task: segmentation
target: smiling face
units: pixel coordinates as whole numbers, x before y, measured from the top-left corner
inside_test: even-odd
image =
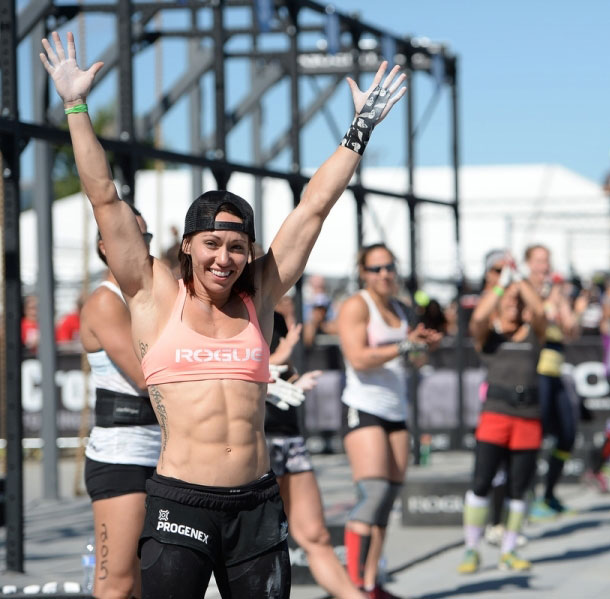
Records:
[[[248,262],[249,252],[249,238],[245,233],[227,230],[200,231],[183,241],[183,253],[191,257],[193,277],[209,292],[215,294],[230,291],[244,270]],[[219,212],[215,220],[227,222],[242,222],[238,216],[225,212]]]
[[[536,286],[545,280],[549,276],[551,268],[549,251],[546,248],[538,246],[529,250],[527,258],[527,262],[530,272],[530,278]]]

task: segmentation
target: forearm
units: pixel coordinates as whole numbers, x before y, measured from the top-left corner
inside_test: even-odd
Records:
[[[84,113],[67,114],[69,128],[77,167],[81,183],[94,208],[101,204],[113,201],[118,198],[104,150],[96,136],[88,114]]]
[[[305,190],[301,203],[306,206],[312,217],[317,216],[322,219],[326,217],[335,203],[345,190],[351,179],[361,159],[359,154],[340,145],[335,151],[320,167],[312,177]]]
[[[521,296],[527,308],[529,308],[533,315],[538,319],[545,319],[544,305],[540,296],[533,287],[527,280],[523,280],[518,284],[520,285],[519,290]]]
[[[497,308],[500,301],[501,293],[494,291],[487,291],[482,297],[476,307],[471,317],[469,325],[470,333],[476,338],[480,337],[482,334],[486,334],[488,330],[491,316]]]

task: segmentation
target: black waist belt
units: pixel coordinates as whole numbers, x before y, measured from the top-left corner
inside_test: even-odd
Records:
[[[487,391],[487,397],[491,399],[498,399],[503,400],[514,406],[529,406],[537,404],[539,400],[538,391],[538,387],[526,387],[519,385],[512,387],[503,386],[491,383]]]
[[[96,388],[95,421],[96,426],[103,427],[108,427],[142,425],[157,424],[157,420],[148,396],[140,397],[111,391],[104,389]]]

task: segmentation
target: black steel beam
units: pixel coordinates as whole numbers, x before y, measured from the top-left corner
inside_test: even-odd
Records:
[[[119,56],[119,65],[118,88],[119,93],[118,114],[119,140],[124,141],[131,141],[135,139],[135,126],[133,102],[132,17],[132,0],[118,0],[117,11],[117,33]],[[120,182],[120,194],[122,198],[133,204],[135,197],[135,174],[137,169],[136,156],[133,152],[122,152],[117,157],[118,174]]]
[[[17,43],[21,42],[32,30],[35,26],[49,14],[53,8],[53,4],[52,0],[30,0],[30,2],[19,12],[17,20]]]
[[[0,382],[6,410],[0,417],[6,419],[6,434],[7,438],[6,457],[5,509],[6,521],[6,570],[24,572],[24,527],[22,439],[23,433],[21,391],[21,292],[20,269],[20,195],[19,190],[20,170],[19,123],[17,85],[17,23],[14,1],[2,0],[0,4],[0,70],[1,102],[0,113],[2,119],[12,123],[13,129],[10,134],[0,136],[1,168],[3,200],[4,252],[4,333],[5,337],[4,368]]]

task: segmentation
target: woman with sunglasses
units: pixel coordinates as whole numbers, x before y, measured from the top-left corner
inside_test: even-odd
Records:
[[[145,481],[152,476],[161,449],[161,432],[150,401],[141,367],[131,340],[131,322],[129,310],[113,273],[109,269],[105,280],[92,292],[83,305],[80,321],[81,340],[91,368],[91,378],[96,390],[95,421],[85,453],[85,482],[93,509],[96,565],[92,593],[98,598],[140,597],[140,572],[137,548],[145,513]],[[148,244],[152,238],[139,211],[131,207],[144,240]],[[103,239],[98,235],[97,248],[99,258],[106,264],[106,249]]]
[[[477,351],[486,367],[486,398],[482,405],[475,435],[476,441],[473,486],[466,494],[464,505],[464,528],[466,551],[457,571],[463,574],[472,574],[480,568],[480,556],[477,549],[488,517],[492,484],[500,467],[505,467],[507,474],[506,484],[508,511],[506,527],[502,539],[499,569],[521,571],[528,570],[532,564],[516,555],[519,534],[526,515],[525,494],[535,476],[537,455],[542,439],[541,413],[538,395],[536,366],[546,327],[546,320],[542,302],[530,283],[524,280],[510,261],[505,264],[493,289],[484,293],[473,314],[469,326]]]
[[[364,288],[343,302],[338,319],[338,330],[346,367],[346,386],[343,393],[343,438],[358,496],[358,502],[350,513],[345,529],[348,571],[353,581],[372,599],[390,599],[396,597],[377,584],[377,570],[390,512],[403,482],[407,467],[409,440],[407,425],[407,370],[405,361],[415,349],[419,353],[442,338],[439,332],[426,329],[421,323],[410,331],[407,308],[396,299],[397,279],[394,254],[383,244],[379,243],[361,249],[358,259],[359,276]]]
[[[327,214],[349,184],[373,129],[406,91],[397,65],[386,76],[387,62],[381,64],[368,90],[364,92],[348,77],[356,114],[344,139],[311,178],[296,208],[287,216],[265,256],[251,261],[255,239],[253,210],[246,200],[226,190],[209,190],[194,200],[187,211],[179,256],[182,277],[178,282],[168,267],[150,256],[132,213],[117,194],[103,150],[94,133],[84,102],[101,62],[84,72],[77,66],[74,39],[69,32],[66,53],[57,32],[52,33],[55,49],[44,39],[41,58],[64,104],[80,179],[90,201],[105,244],[108,263],[130,308],[132,342],[138,354],[162,433],[161,452],[154,475],[147,483],[147,509],[140,545],[143,599],[200,599],[205,593],[213,572],[222,597],[285,599],[290,595],[290,567],[287,543],[287,523],[265,441],[264,418],[274,306],[301,276]]]

